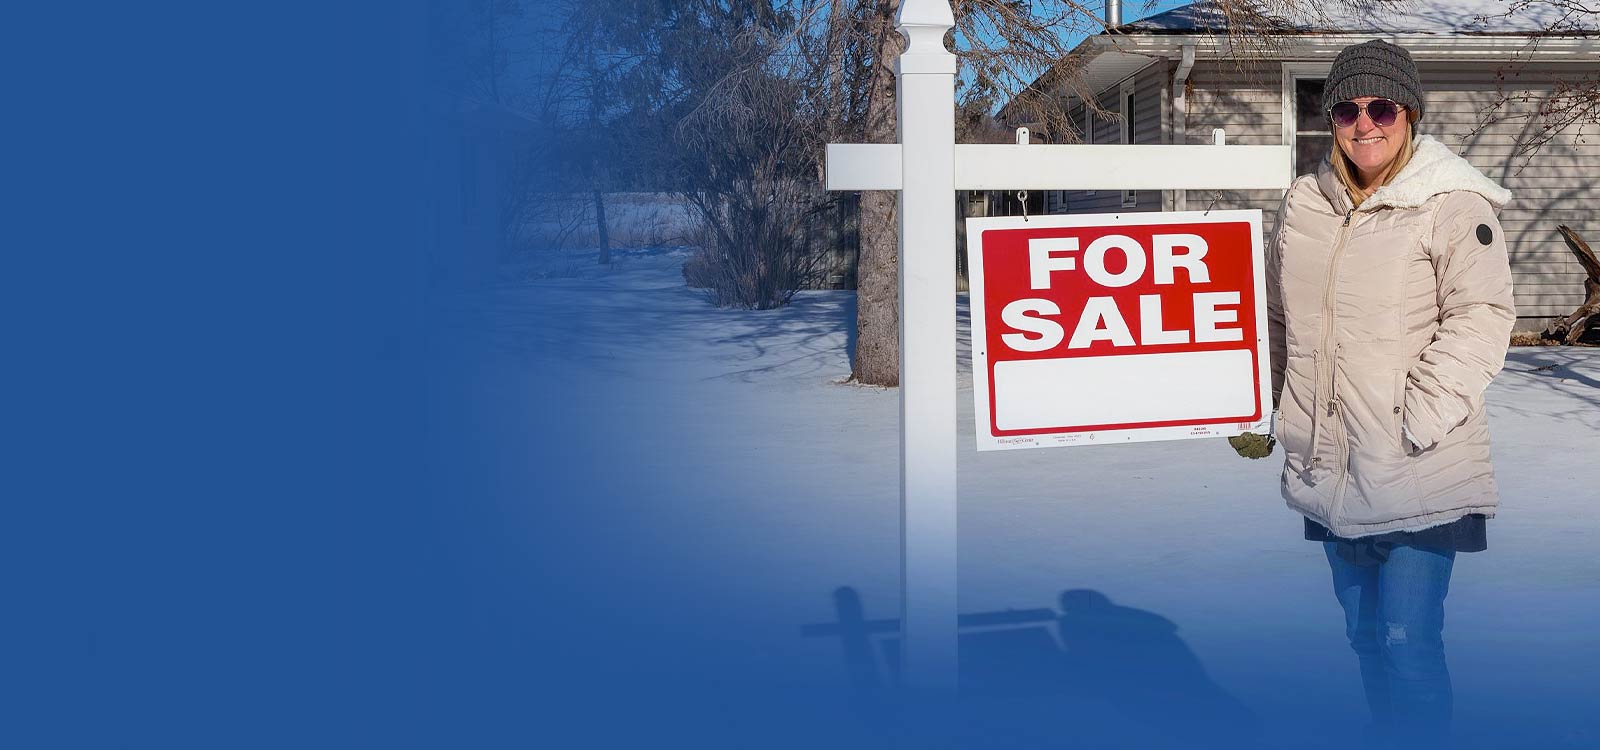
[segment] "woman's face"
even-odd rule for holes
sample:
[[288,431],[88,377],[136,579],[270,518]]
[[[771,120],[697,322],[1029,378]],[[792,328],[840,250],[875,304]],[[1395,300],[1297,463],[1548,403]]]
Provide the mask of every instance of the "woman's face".
[[[1398,155],[1408,134],[1408,112],[1403,110],[1390,126],[1380,126],[1374,123],[1364,107],[1354,123],[1344,127],[1334,126],[1335,138],[1340,149],[1357,168],[1362,182],[1371,182]],[[1363,96],[1350,100],[1364,106],[1379,97]]]

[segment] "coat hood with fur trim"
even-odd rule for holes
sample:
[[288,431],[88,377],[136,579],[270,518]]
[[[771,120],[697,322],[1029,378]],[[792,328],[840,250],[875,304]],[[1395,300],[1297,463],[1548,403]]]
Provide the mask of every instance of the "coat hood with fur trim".
[[[1430,135],[1417,135],[1413,141],[1413,157],[1395,178],[1377,190],[1357,208],[1363,212],[1383,208],[1419,208],[1432,196],[1457,191],[1472,192],[1482,196],[1497,210],[1508,204],[1512,197],[1510,191],[1500,186]],[[1341,213],[1349,210],[1351,200],[1331,168],[1325,161],[1317,176],[1318,186],[1323,194]]]

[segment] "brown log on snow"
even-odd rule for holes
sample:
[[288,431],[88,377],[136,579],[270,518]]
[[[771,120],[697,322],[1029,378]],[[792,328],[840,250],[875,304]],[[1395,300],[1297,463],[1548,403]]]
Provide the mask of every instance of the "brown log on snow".
[[1575,231],[1565,225],[1558,225],[1558,230],[1587,273],[1587,278],[1584,283],[1586,299],[1572,314],[1564,318],[1554,318],[1543,333],[1545,339],[1558,339],[1567,345],[1575,344],[1592,330],[1600,334],[1600,260],[1584,239]]

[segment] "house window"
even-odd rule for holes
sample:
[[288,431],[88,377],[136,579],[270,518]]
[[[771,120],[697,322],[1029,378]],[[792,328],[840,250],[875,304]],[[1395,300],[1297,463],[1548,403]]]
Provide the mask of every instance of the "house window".
[[[1134,144],[1134,90],[1130,87],[1123,87],[1120,94],[1122,115],[1121,144]],[[1137,204],[1137,191],[1125,189],[1122,193],[1122,206],[1131,207]]]
[[1329,155],[1333,146],[1333,136],[1324,111],[1323,92],[1325,80],[1321,78],[1297,78],[1293,80],[1294,135],[1294,175],[1314,174]]

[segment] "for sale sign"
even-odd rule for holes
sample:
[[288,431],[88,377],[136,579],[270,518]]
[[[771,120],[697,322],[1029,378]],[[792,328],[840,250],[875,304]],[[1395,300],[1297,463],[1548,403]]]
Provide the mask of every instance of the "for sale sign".
[[1271,407],[1260,210],[974,218],[967,221],[968,263],[971,297],[971,339],[978,450],[986,450],[1222,436],[1267,429]]

